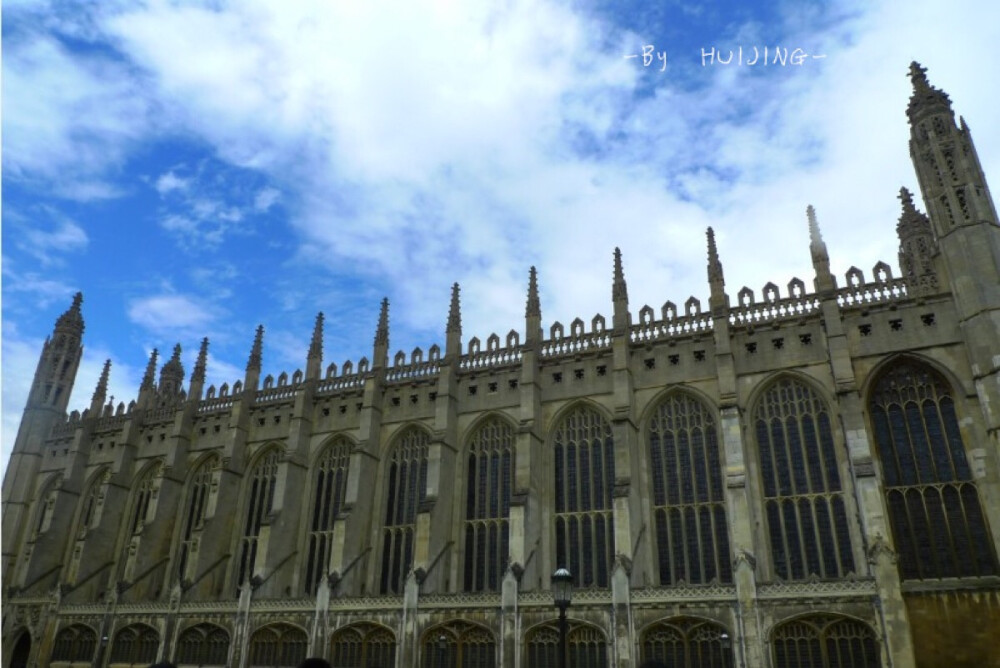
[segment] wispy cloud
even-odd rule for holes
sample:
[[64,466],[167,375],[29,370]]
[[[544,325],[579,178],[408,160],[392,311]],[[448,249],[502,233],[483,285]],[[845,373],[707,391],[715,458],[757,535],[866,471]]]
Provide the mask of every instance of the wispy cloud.
[[203,304],[197,297],[179,294],[158,294],[132,300],[127,311],[129,319],[135,324],[163,339],[179,336],[193,338],[204,334],[221,313]]

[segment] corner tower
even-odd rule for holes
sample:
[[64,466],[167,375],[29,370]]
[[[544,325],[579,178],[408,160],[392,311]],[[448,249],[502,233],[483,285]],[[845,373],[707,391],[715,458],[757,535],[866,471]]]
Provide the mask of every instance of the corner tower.
[[910,151],[947,279],[947,285],[952,293],[987,424],[995,443],[1000,439],[1000,357],[997,346],[1000,335],[1000,228],[995,207],[968,127],[962,118],[957,125],[948,95],[928,83],[925,69],[915,62],[909,67],[913,88],[907,111],[911,132]]
[[64,419],[82,354],[82,338],[84,323],[81,312],[82,294],[78,292],[74,297],[70,308],[57,319],[52,335],[45,341],[4,478],[2,489],[2,573],[5,583],[9,574],[8,569],[13,563],[27,509],[42,456],[42,444],[56,422]]

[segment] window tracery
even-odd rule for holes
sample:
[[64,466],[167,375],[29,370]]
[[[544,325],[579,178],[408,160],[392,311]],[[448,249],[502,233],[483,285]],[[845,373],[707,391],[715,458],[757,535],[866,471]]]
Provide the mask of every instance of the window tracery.
[[182,537],[178,562],[178,575],[182,580],[188,576],[187,571],[188,561],[191,554],[195,549],[198,535],[203,527],[209,495],[211,493],[214,471],[218,464],[218,458],[214,457],[203,462],[193,476],[191,481],[187,506],[182,518],[183,522]]
[[182,632],[178,640],[177,653],[177,663],[204,666],[223,666],[227,664],[230,640],[228,632],[224,629],[213,624],[203,623],[188,628]]
[[383,538],[380,589],[381,593],[400,593],[413,560],[415,525],[419,505],[426,497],[426,488],[429,440],[426,432],[414,427],[407,430],[399,439],[395,445],[386,476],[387,499]]
[[89,627],[79,624],[74,624],[59,631],[54,642],[51,660],[55,661],[78,662],[88,662],[93,659],[96,648],[96,632]]
[[875,634],[868,625],[853,619],[829,615],[811,615],[786,622],[776,627],[772,637],[775,668],[878,668],[881,664],[879,647]]
[[337,666],[394,666],[396,661],[396,640],[392,631],[384,627],[371,624],[356,624],[337,631],[331,639],[331,664]]
[[[674,668],[730,668],[735,665],[731,642],[726,631],[721,625],[705,620],[690,618],[680,618],[657,622],[648,627],[642,634],[642,661],[656,660]],[[724,637],[730,642],[724,643]]]
[[430,629],[425,633],[422,645],[422,668],[494,668],[497,664],[497,651],[496,640],[490,631],[477,625],[456,621]]
[[259,668],[295,667],[306,658],[306,653],[308,642],[307,634],[297,627],[283,623],[276,623],[259,628],[251,636],[249,648],[249,666]]
[[[567,665],[576,668],[605,668],[608,664],[608,650],[606,637],[600,630],[593,626],[569,622],[570,626],[567,635]],[[527,668],[547,668],[558,665],[559,637],[558,623],[554,621],[535,627],[526,634]]]
[[264,521],[272,510],[274,490],[276,483],[279,455],[279,450],[272,450],[259,461],[251,474],[243,533],[240,543],[240,553],[237,586],[241,586],[253,576],[256,562],[259,534]]
[[306,594],[313,594],[322,578],[326,575],[332,546],[334,523],[341,511],[344,501],[350,461],[351,444],[346,438],[340,438],[328,446],[317,463],[307,551],[306,576],[304,585]]
[[833,437],[830,415],[824,401],[809,387],[800,381],[784,378],[773,383],[758,400],[753,415],[760,460],[765,514],[775,574],[781,579],[794,580],[817,576],[823,578],[838,578],[855,570],[845,506]]
[[506,568],[509,543],[509,529],[508,525],[513,467],[513,430],[508,423],[498,418],[493,418],[480,427],[472,437],[469,448],[467,473],[464,566],[464,587],[466,591],[498,591]]
[[155,662],[160,640],[156,630],[143,624],[133,624],[122,629],[116,634],[111,648],[110,663],[119,663],[148,665]]
[[615,476],[613,439],[610,424],[593,408],[578,406],[561,421],[555,433],[555,503],[556,565],[568,567],[578,587],[607,587],[613,558],[614,540],[613,513],[613,492]]
[[884,479],[884,487],[901,577],[905,579],[924,579],[992,575],[998,572],[996,556],[960,431],[953,397],[948,384],[926,365],[905,361],[896,364],[883,375],[874,387],[870,403],[874,434]]
[[658,407],[649,425],[648,436],[658,559],[661,584],[724,582],[732,581],[722,470],[716,424],[709,409],[701,402],[687,395],[676,394],[666,398]]

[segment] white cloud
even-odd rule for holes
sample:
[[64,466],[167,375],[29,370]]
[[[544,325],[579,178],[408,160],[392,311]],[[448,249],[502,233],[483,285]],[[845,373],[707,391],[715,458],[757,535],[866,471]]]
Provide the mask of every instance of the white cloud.
[[267,187],[260,190],[254,197],[254,209],[258,212],[263,213],[268,211],[280,198],[280,193],[276,188]]
[[197,336],[205,333],[220,313],[202,304],[196,297],[177,294],[160,294],[132,300],[129,305],[128,316],[132,322],[148,330],[161,339],[176,336]]
[[182,191],[187,190],[190,184],[190,179],[180,177],[173,171],[168,171],[156,179],[155,186],[156,189],[162,197],[170,192],[179,190]]

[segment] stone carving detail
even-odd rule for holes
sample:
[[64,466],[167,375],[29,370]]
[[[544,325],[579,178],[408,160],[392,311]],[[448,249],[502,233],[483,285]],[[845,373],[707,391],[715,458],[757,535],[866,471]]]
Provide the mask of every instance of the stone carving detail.
[[887,541],[881,533],[877,532],[874,537],[870,539],[867,553],[868,559],[870,564],[875,565],[884,559],[888,559],[889,563],[894,565],[897,561],[897,554],[892,550]]
[[752,552],[741,546],[738,546],[735,551],[735,556],[733,562],[733,572],[737,571],[742,566],[748,566],[751,571],[755,571],[757,562],[755,557]]

